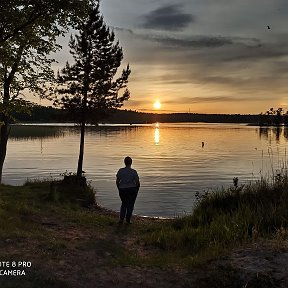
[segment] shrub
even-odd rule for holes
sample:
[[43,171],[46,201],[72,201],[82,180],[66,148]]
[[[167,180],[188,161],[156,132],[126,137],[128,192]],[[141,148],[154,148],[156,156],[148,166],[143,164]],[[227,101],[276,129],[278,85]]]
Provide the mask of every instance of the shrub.
[[[154,245],[168,251],[182,251],[189,255],[196,255],[200,253],[213,254],[217,251],[243,244],[245,242],[254,241],[261,237],[278,239],[280,231],[287,231],[288,227],[288,187],[287,174],[278,176],[270,182],[262,180],[240,187],[236,186],[207,194],[198,203],[192,214],[181,218],[177,218],[173,221],[162,226],[161,229],[147,235],[145,239],[146,243]],[[281,233],[281,239],[287,236],[287,233]]]
[[95,204],[95,191],[91,186],[86,184],[86,179],[78,182],[74,179],[76,176],[69,176],[74,178],[67,181],[67,178],[61,181],[52,181],[50,184],[50,190],[49,199],[56,202],[67,202],[80,203],[81,205],[86,207]]

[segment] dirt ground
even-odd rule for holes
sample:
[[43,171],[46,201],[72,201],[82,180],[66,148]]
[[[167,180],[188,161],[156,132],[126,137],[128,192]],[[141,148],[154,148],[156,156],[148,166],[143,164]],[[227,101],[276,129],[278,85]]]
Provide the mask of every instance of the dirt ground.
[[[109,229],[80,227],[75,223],[67,222],[50,216],[30,220],[41,224],[56,240],[54,246],[48,247],[34,239],[6,239],[5,243],[1,243],[1,247],[5,249],[5,254],[18,259],[20,254],[25,259],[33,264],[30,272],[37,271],[66,283],[63,287],[80,288],[122,288],[155,287],[162,288],[195,287],[199,288],[242,287],[250,288],[255,287],[277,287],[281,288],[288,287],[288,244],[284,242],[280,243],[266,242],[256,244],[236,250],[216,260],[210,261],[204,265],[186,269],[169,266],[163,268],[145,265],[127,265],[115,262],[119,254],[118,250],[113,248],[120,246],[133,253],[137,251],[138,255],[154,252],[144,250],[149,248],[141,246],[137,241],[137,236],[133,231],[133,225],[124,225],[120,227],[117,223],[117,214],[109,225]],[[133,220],[139,223],[147,221],[163,221],[137,217]],[[99,210],[94,213],[111,213],[104,210]]]
[[288,249],[287,242],[268,242],[266,241],[262,243],[259,243],[234,251],[225,258],[220,261],[220,265],[229,265],[239,273],[241,279],[248,283],[255,283],[253,287],[256,285],[257,281],[263,284],[258,287],[288,287]]

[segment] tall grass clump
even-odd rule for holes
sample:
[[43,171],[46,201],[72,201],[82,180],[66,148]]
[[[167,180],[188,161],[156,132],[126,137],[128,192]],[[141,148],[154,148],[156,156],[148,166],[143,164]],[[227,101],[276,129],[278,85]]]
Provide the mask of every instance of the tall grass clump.
[[262,238],[279,238],[279,234],[283,238],[288,237],[288,177],[287,173],[278,174],[270,181],[264,179],[239,187],[234,182],[234,187],[215,191],[205,195],[198,203],[192,214],[184,217],[177,218],[173,221],[162,226],[157,230],[145,236],[146,244],[154,245],[166,251],[177,251],[189,256],[193,256],[203,254],[209,257],[215,255],[219,252],[249,242]]
[[61,181],[52,181],[50,184],[50,190],[49,199],[55,202],[59,202],[61,203],[65,202],[78,203],[85,207],[92,205],[96,203],[95,196],[95,190],[89,184],[81,185],[72,182],[72,183]]
[[[23,187],[27,187],[36,191],[39,195],[39,191],[42,191],[42,201],[50,201],[61,204],[62,203],[70,203],[79,204],[86,207],[90,206],[96,203],[95,191],[91,185],[86,183],[86,178],[84,177],[81,178],[81,182],[77,181],[76,176],[74,175],[65,175],[63,180],[50,179],[38,180],[40,179],[32,180],[27,180]],[[29,197],[28,193],[24,194],[26,198]],[[34,197],[36,196],[30,193],[30,196]]]

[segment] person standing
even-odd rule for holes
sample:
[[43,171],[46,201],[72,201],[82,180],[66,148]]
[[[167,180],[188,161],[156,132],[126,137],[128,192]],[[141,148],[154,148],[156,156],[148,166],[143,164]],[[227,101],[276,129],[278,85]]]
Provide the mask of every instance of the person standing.
[[125,218],[127,223],[130,224],[134,206],[140,186],[140,182],[138,174],[136,170],[131,168],[132,162],[132,158],[128,156],[124,158],[125,168],[120,168],[116,175],[116,183],[121,201],[120,216],[119,224],[122,224]]

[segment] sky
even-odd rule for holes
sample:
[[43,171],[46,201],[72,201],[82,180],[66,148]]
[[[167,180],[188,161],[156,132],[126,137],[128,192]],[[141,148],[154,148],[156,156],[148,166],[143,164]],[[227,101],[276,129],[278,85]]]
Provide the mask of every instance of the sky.
[[[129,63],[132,71],[128,86],[132,97],[125,104],[123,108],[146,112],[169,113],[174,112],[248,114],[258,114],[266,111],[272,107],[276,108],[281,107],[288,110],[288,4],[287,0],[173,0],[102,0],[99,5],[105,21],[116,34],[124,53],[123,68]],[[68,57],[64,49],[58,56],[61,61]],[[152,105],[157,101],[161,103],[161,107],[157,109]]]

